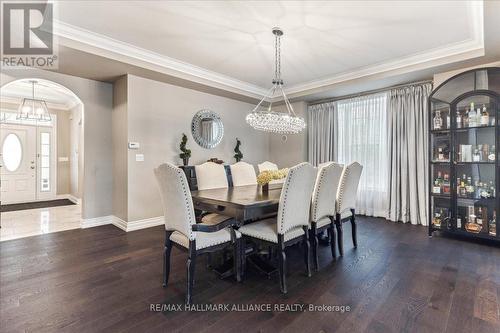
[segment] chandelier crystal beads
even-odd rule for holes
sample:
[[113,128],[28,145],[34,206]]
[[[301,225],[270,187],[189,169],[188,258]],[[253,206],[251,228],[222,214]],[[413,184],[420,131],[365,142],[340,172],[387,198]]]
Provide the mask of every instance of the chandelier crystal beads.
[[[268,132],[283,134],[295,134],[301,132],[306,126],[304,119],[296,115],[291,104],[286,95],[283,88],[283,81],[281,77],[281,46],[280,39],[284,32],[279,28],[273,28],[272,32],[275,37],[275,69],[274,78],[272,82],[273,85],[266,95],[262,98],[255,108],[246,117],[246,122],[255,129]],[[283,99],[287,112],[273,111],[271,100],[266,108],[260,106],[266,101],[274,97],[279,94]]]

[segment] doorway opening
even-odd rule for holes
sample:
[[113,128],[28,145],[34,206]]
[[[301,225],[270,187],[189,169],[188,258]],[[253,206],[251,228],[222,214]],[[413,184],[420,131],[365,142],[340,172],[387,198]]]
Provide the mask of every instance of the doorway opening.
[[[83,103],[71,90],[52,81],[30,78],[13,81],[0,88],[0,203],[1,217],[0,240],[4,240],[76,228],[80,228],[83,169]],[[44,110],[26,110],[25,99],[34,99],[42,101],[46,106],[48,117],[36,117]],[[26,117],[27,112],[34,116]]]

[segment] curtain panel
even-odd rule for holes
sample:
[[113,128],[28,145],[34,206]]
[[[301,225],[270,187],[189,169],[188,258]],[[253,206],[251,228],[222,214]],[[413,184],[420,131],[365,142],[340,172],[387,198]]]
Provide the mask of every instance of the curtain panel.
[[388,119],[388,154],[390,162],[388,177],[389,199],[388,218],[393,221],[409,222],[416,224],[428,225],[428,150],[428,99],[432,89],[431,83],[390,90],[389,96]]
[[335,134],[334,127],[336,123],[335,118],[335,102],[321,104],[308,106],[308,161],[315,166],[328,161],[333,161],[336,159],[335,148]]

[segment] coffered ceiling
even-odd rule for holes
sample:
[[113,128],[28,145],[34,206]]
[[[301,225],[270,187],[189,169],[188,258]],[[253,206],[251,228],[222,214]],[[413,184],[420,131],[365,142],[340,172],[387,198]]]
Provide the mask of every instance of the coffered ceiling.
[[317,90],[335,83],[392,72],[397,74],[470,59],[484,55],[483,1],[57,1],[56,6],[56,33],[60,38],[61,45],[136,66],[253,97],[263,93],[271,83],[274,60],[272,27],[279,25],[285,32],[282,42],[282,69],[288,93],[298,95]]

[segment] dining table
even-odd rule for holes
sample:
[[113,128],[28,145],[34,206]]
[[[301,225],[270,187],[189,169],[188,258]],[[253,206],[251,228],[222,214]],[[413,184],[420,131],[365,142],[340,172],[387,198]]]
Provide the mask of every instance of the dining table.
[[[215,213],[234,218],[236,222],[237,227],[262,219],[277,215],[281,192],[281,188],[272,188],[265,191],[261,186],[255,185],[248,185],[223,188],[197,190],[191,191],[191,194],[194,208],[197,213]],[[250,248],[245,249],[244,254],[249,263],[260,272],[269,276],[276,271],[276,267],[272,265],[255,252],[256,248]],[[231,260],[226,260],[222,265],[215,268],[214,271],[224,278],[233,274],[233,266]]]

